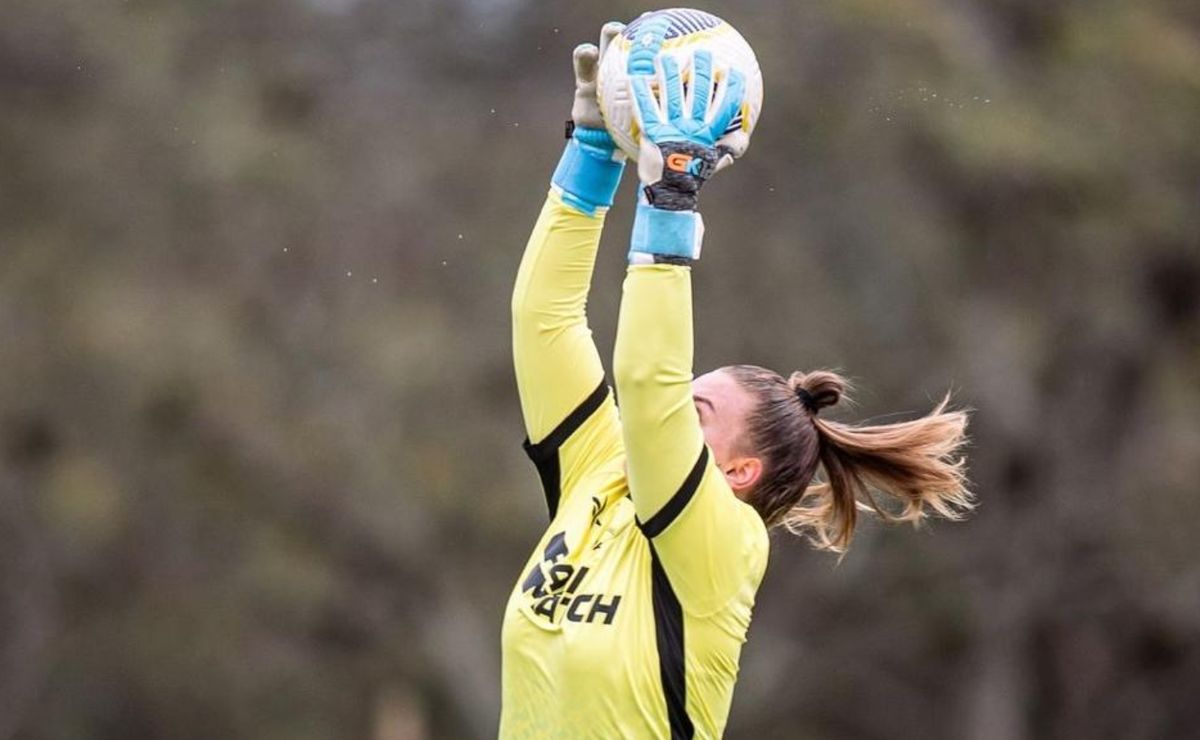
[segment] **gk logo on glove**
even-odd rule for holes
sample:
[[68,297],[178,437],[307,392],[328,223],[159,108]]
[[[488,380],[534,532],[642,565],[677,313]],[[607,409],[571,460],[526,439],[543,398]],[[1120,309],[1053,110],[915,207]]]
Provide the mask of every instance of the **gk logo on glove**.
[[681,152],[675,152],[667,156],[665,164],[668,169],[693,176],[700,176],[703,166],[703,160]]

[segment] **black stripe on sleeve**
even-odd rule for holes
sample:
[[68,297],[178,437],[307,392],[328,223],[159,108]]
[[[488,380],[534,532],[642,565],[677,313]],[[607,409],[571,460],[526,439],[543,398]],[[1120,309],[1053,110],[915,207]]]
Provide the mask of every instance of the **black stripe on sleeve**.
[[551,520],[556,515],[561,495],[561,468],[558,450],[582,424],[601,407],[610,392],[603,378],[596,389],[586,398],[540,442],[533,444],[527,436],[523,443],[523,448],[536,466],[542,484]]
[[697,461],[679,489],[663,507],[648,520],[644,523],[639,522],[639,526],[647,538],[652,538],[663,532],[679,515],[685,508],[696,492],[703,477],[708,460],[708,451],[707,446],[703,446]]
[[655,634],[660,666],[660,675],[667,711],[672,740],[693,739],[695,731],[693,723],[686,711],[686,686],[684,640],[684,622],[682,608],[651,542],[652,600],[655,623]]

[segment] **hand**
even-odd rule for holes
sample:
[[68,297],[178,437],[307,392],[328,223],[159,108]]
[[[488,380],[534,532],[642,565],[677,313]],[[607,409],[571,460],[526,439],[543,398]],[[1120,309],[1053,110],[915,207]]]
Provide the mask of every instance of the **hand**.
[[572,54],[576,87],[571,117],[576,127],[606,130],[597,99],[597,75],[600,62],[612,39],[621,33],[626,26],[622,23],[613,21],[605,24],[601,31],[599,46],[588,43],[577,46]]
[[569,141],[552,178],[552,184],[567,204],[586,214],[595,215],[602,209],[611,206],[624,169],[626,157],[617,147],[604,125],[596,94],[596,83],[599,63],[610,42],[624,29],[624,24],[610,21],[602,28],[599,47],[592,44],[582,44],[573,51],[573,63],[576,87],[572,110],[572,127]]
[[[741,108],[745,91],[745,76],[737,70],[729,70],[713,92],[713,59],[710,51],[696,51],[691,60],[691,83],[685,99],[679,63],[670,55],[647,54],[648,49],[636,49],[630,56],[628,71],[635,118],[641,131],[638,171],[648,203],[653,207],[671,211],[696,210],[698,191],[710,176],[731,163],[749,144],[743,132],[739,138],[724,135],[726,128]],[[655,97],[651,86],[658,82],[659,97]]]

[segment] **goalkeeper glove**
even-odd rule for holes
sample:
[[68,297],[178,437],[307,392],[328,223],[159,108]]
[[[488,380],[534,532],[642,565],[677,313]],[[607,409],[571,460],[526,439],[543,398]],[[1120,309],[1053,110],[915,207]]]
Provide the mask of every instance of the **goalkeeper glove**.
[[611,21],[602,28],[599,48],[592,44],[582,44],[574,49],[573,60],[576,89],[568,130],[569,140],[552,178],[552,185],[566,203],[580,211],[592,215],[599,209],[611,206],[625,166],[625,158],[605,128],[596,95],[596,80],[599,63],[611,40],[624,29],[624,24]]
[[[696,51],[691,59],[692,78],[686,101],[679,66],[672,56],[658,56],[663,34],[646,28],[629,57],[628,71],[634,114],[641,131],[638,170],[642,184],[629,255],[632,264],[664,262],[686,265],[699,257],[703,233],[703,220],[696,210],[699,191],[710,176],[731,163],[749,144],[742,132],[737,139],[722,138],[730,122],[741,108],[745,91],[744,74],[730,69],[712,94],[713,60],[710,51]],[[657,79],[661,104],[650,87]]]

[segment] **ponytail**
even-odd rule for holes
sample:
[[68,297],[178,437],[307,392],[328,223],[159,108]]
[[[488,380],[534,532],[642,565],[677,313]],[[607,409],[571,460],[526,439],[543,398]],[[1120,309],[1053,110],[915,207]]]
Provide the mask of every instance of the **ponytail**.
[[[757,398],[756,408],[747,421],[750,445],[763,461],[763,478],[748,499],[769,526],[782,525],[791,532],[806,536],[819,548],[844,553],[851,542],[860,510],[872,513],[889,522],[919,522],[932,512],[950,520],[958,520],[975,505],[967,489],[961,448],[965,442],[966,412],[948,410],[949,395],[926,416],[901,423],[859,426],[820,419],[819,412],[842,401],[850,384],[834,372],[793,373],[787,381],[772,371],[750,366],[735,366],[726,370]],[[813,484],[819,467],[824,475]]]

